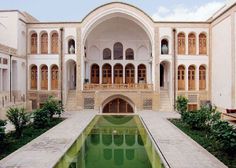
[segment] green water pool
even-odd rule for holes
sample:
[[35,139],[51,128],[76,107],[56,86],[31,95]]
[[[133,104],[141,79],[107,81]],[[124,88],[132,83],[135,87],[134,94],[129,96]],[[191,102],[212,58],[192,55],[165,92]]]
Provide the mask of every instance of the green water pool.
[[74,143],[54,167],[55,168],[164,168],[164,165],[158,154],[154,145],[148,135],[147,132],[138,116],[104,116],[96,116]]

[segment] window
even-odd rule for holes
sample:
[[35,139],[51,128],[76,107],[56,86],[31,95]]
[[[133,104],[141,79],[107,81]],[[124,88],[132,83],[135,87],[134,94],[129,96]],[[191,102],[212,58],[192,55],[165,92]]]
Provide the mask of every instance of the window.
[[192,64],[188,69],[188,89],[191,90],[195,90],[195,68]]
[[91,83],[95,84],[99,84],[99,66],[97,64],[93,64],[95,65],[92,65],[91,70]]
[[43,33],[41,36],[41,54],[48,54],[48,34],[47,33]]
[[53,33],[51,37],[51,53],[53,54],[57,54],[58,52],[58,33]]
[[197,109],[197,104],[188,104],[188,111],[196,111]]
[[135,83],[135,69],[133,64],[128,64],[127,66],[126,64],[125,71],[125,83],[127,84],[131,84]]
[[115,84],[119,84],[123,83],[123,66],[120,64],[116,64],[114,67],[114,82]]
[[142,64],[138,66],[138,83],[146,83],[146,66]]
[[71,54],[75,54],[75,41],[72,39],[71,38],[68,42],[68,53]]
[[183,33],[179,33],[178,36],[178,54],[180,55],[184,55],[185,53],[185,34]]
[[111,65],[107,64],[104,64],[102,68],[102,83],[105,84],[111,84],[112,81],[111,76],[111,71],[112,73],[111,69]]
[[181,64],[178,68],[178,90],[185,90],[185,67],[182,65]]
[[199,54],[202,55],[206,55],[207,53],[207,42],[206,35],[202,33],[199,35]]
[[206,68],[205,67],[201,65],[199,69],[199,90],[205,90],[206,88]]
[[133,49],[130,48],[126,50],[126,60],[134,60],[134,53]]
[[37,54],[37,34],[35,33],[34,32],[31,36],[31,54]]
[[113,48],[114,56],[114,60],[122,60],[123,58],[123,46],[120,42],[116,42],[118,43],[115,43]]
[[58,74],[58,66],[56,65],[54,65],[51,70],[51,89],[53,90],[57,90],[58,88],[58,77],[59,79]]
[[168,41],[167,39],[163,39],[161,42],[161,54],[169,54],[169,50]]
[[48,68],[45,64],[43,67],[42,65],[41,72],[41,89],[43,90],[47,90],[48,88]]
[[190,33],[188,36],[188,54],[191,55],[196,55],[196,37],[194,33]]
[[107,48],[103,50],[103,60],[111,60],[111,50],[108,48]]
[[35,65],[31,67],[31,89],[35,89],[36,91],[37,87],[37,65],[36,67]]

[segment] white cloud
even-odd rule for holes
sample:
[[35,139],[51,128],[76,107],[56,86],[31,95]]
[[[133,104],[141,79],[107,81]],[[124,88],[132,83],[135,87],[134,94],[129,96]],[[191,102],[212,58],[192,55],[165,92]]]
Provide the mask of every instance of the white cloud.
[[205,21],[208,19],[218,10],[224,5],[226,5],[222,2],[210,2],[206,4],[201,6],[189,7],[191,8],[182,5],[178,5],[178,6],[172,9],[170,9],[164,6],[160,6],[157,11],[157,12],[152,15],[154,16],[152,16],[155,21]]

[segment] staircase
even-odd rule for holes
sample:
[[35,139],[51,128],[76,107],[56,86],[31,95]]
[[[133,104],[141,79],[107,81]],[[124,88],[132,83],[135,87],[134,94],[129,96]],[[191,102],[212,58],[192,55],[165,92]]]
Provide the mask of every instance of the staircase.
[[77,101],[76,94],[76,90],[69,90],[67,95],[67,99],[65,107],[65,111],[73,111],[77,110]]
[[160,93],[160,111],[165,112],[169,112],[173,111],[173,108],[170,101],[169,95],[167,90],[162,90]]

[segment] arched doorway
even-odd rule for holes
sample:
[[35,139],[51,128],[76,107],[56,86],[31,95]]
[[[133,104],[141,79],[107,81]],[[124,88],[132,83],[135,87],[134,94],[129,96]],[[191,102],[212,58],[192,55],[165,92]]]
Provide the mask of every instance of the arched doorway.
[[163,89],[170,89],[171,74],[170,73],[170,63],[167,61],[162,61],[160,64],[160,87]]
[[117,99],[114,99],[109,102],[105,105],[103,109],[103,113],[134,113],[133,107],[126,101],[120,98],[115,98]]
[[67,78],[66,86],[68,90],[75,90],[76,88],[76,62],[73,60],[68,60],[66,64],[66,80]]
[[114,67],[114,83],[117,84],[122,84],[123,82],[123,66],[120,64],[116,64]]
[[160,66],[160,87],[164,87],[164,67],[161,63]]
[[99,84],[99,66],[97,64],[93,64],[91,68],[91,83],[95,84]]

